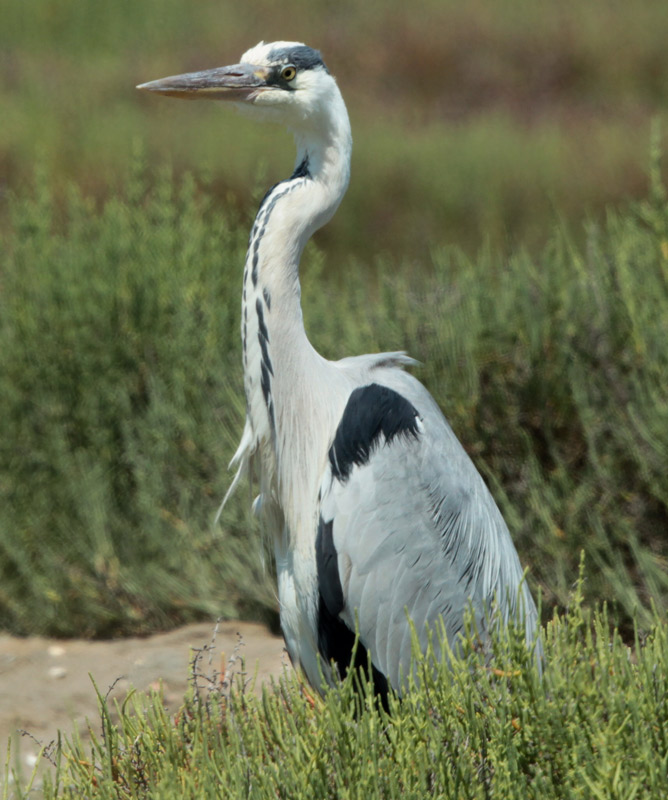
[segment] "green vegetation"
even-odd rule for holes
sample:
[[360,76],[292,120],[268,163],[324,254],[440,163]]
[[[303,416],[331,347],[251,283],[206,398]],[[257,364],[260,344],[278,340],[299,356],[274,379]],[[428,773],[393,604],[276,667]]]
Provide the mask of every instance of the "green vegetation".
[[470,640],[461,661],[431,670],[423,659],[415,666],[419,684],[400,702],[392,701],[389,717],[364,694],[356,696],[351,678],[321,701],[300,687],[294,675],[257,697],[226,677],[213,676],[210,684],[201,678],[175,719],[167,716],[160,698],[130,697],[115,713],[101,697],[101,730],[94,724],[92,746],[76,740],[49,753],[55,765],[47,772],[44,798],[138,799],[273,798],[449,798],[453,800],[587,798],[663,798],[668,780],[668,626],[657,617],[648,633],[629,649],[611,629],[605,613],[593,615],[582,607],[582,596],[577,592],[566,616],[553,618],[544,631],[547,659],[542,681],[517,635],[497,644],[494,660],[488,665]]
[[[101,212],[72,190],[60,233],[53,232],[53,204],[42,184],[33,199],[13,202],[13,228],[5,242],[0,325],[3,410],[0,437],[0,627],[11,631],[94,636],[166,627],[199,614],[233,614],[273,602],[267,579],[263,582],[258,548],[240,533],[247,520],[233,513],[225,520],[230,536],[212,537],[211,520],[227,480],[226,470],[244,405],[238,365],[238,266],[242,259],[245,234],[194,200],[190,183],[173,199],[168,175],[147,198],[137,178],[130,183],[127,200],[110,200]],[[244,554],[244,570],[236,571],[237,544]]]
[[[650,123],[668,108],[668,21],[663,0],[538,3],[516,0],[331,3],[301,0],[231,4],[206,0],[121,0],[108,4],[34,0],[4,7],[0,34],[0,629],[22,634],[109,636],[152,631],[195,618],[239,615],[276,621],[273,581],[243,490],[229,503],[217,532],[211,524],[231,477],[225,469],[240,434],[244,412],[238,339],[241,272],[251,207],[268,184],[290,172],[290,138],[226,116],[213,104],[179,104],[137,95],[135,83],[177,72],[230,62],[258,39],[299,38],[322,49],[349,102],[355,137],[352,185],[338,216],[306,251],[303,268],[303,306],[312,343],[328,357],[404,348],[425,364],[418,371],[490,484],[513,533],[533,590],[542,593],[547,660],[542,684],[515,643],[500,644],[493,667],[483,665],[474,650],[446,676],[431,676],[387,718],[374,707],[357,716],[350,682],[314,705],[292,680],[262,696],[195,691],[176,721],[166,718],[159,699],[122,708],[118,727],[102,705],[104,733],[88,753],[75,741],[56,754],[60,765],[46,797],[425,797],[643,798],[665,796],[667,754],[668,594],[668,206],[657,155],[667,147],[655,136],[649,196],[645,172]],[[585,553],[586,579],[571,599],[580,550]]]
[[135,84],[174,73],[232,62],[260,39],[298,39],[320,48],[340,83],[351,112],[355,141],[352,184],[345,203],[320,240],[336,265],[352,254],[368,260],[381,250],[427,261],[432,244],[458,244],[474,254],[482,240],[510,250],[517,242],[539,253],[558,214],[579,235],[584,214],[602,215],[607,205],[643,195],[650,120],[668,109],[668,20],[664,0],[535,3],[530,0],[422,0],[409,6],[397,0],[329,3],[322,0],[242,3],[200,0],[195,10],[188,0],[119,0],[110,4],[56,0],[4,3],[0,36],[0,174],[11,188],[29,182],[35,162],[45,163],[60,198],[71,179],[98,199],[115,193],[136,139],[146,143],[151,164],[173,163],[178,176],[185,170],[206,178],[218,200],[249,208],[249,177],[260,172],[268,184],[290,173],[293,155],[290,139],[281,129],[265,130],[210,103],[179,103],[137,94]]
[[[40,179],[32,195],[12,200],[12,226],[4,241],[0,306],[0,369],[3,410],[0,421],[0,627],[18,633],[110,635],[166,627],[200,615],[238,614],[270,618],[275,612],[271,573],[262,570],[260,539],[247,513],[248,497],[240,491],[223,517],[221,534],[212,533],[211,522],[231,476],[224,470],[241,432],[243,415],[238,329],[239,287],[247,227],[216,207],[187,179],[175,195],[168,173],[144,186],[137,168],[124,193],[99,209],[72,189],[65,209],[57,207]],[[455,430],[490,482],[512,531],[534,589],[541,587],[546,608],[566,603],[582,548],[590,566],[585,591],[588,600],[609,599],[613,617],[628,633],[632,619],[646,624],[651,599],[663,608],[668,600],[667,540],[668,367],[664,336],[668,303],[667,205],[657,166],[650,200],[621,214],[610,214],[604,227],[590,225],[584,250],[559,230],[538,259],[521,253],[504,261],[484,251],[473,260],[456,250],[435,251],[429,269],[416,274],[409,265],[391,270],[378,261],[375,277],[354,262],[327,280],[324,257],[311,247],[305,256],[303,296],[307,326],[316,347],[329,357],[404,347],[426,364],[417,372],[446,411]]]

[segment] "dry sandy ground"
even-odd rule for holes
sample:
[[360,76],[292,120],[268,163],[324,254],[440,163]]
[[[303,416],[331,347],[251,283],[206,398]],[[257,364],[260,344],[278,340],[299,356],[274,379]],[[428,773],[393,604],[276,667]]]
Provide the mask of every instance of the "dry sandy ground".
[[[212,674],[237,653],[244,658],[246,673],[253,674],[257,668],[257,685],[273,676],[278,676],[289,663],[281,640],[258,624],[234,622],[193,624],[168,633],[148,637],[100,642],[46,639],[35,637],[19,639],[0,633],[0,788],[7,749],[7,740],[12,738],[12,764],[19,767],[24,778],[30,774],[39,750],[38,742],[47,745],[59,730],[68,735],[76,727],[85,734],[88,719],[94,732],[100,731],[96,694],[89,673],[104,696],[113,684],[110,697],[123,698],[130,687],[143,691],[162,686],[166,706],[172,711],[179,707],[186,689],[191,670],[193,649],[214,645],[211,657],[207,651],[201,658],[203,673]],[[26,731],[32,736],[20,735],[20,730]]]

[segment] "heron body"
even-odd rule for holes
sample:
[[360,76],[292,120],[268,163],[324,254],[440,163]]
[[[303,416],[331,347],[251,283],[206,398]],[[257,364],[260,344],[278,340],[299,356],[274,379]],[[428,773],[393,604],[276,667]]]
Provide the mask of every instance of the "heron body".
[[241,442],[232,462],[238,468],[230,492],[253,461],[261,485],[256,507],[274,540],[281,625],[289,655],[315,687],[348,669],[358,629],[357,663],[365,665],[370,654],[376,690],[386,693],[388,685],[400,692],[411,665],[411,618],[421,646],[426,649],[429,629],[442,621],[449,643],[454,647],[469,608],[483,640],[496,619],[502,622],[522,617],[530,644],[536,627],[536,611],[506,524],[482,479],[428,391],[403,368],[415,362],[402,353],[365,355],[332,362],[317,354],[306,336],[300,303],[299,260],[307,240],[333,216],[348,186],[352,140],[348,116],[340,91],[317,52],[300,43],[259,44],[244,54],[239,65],[156,80],[139,88],[175,96],[227,100],[253,117],[286,125],[295,135],[297,154],[293,176],[271,188],[263,200],[250,234],[243,279],[241,334],[247,414]]

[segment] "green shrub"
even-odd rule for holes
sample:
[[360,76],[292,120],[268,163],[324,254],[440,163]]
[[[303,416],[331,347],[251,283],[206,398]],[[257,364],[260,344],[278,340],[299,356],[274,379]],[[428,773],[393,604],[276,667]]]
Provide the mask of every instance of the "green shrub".
[[[0,627],[17,632],[96,635],[164,627],[201,614],[238,613],[239,609],[272,604],[268,575],[263,578],[254,544],[241,546],[248,520],[234,508],[226,520],[231,536],[212,538],[211,522],[227,481],[226,468],[244,409],[237,352],[239,263],[243,260],[244,235],[195,196],[190,180],[173,197],[170,177],[166,174],[148,194],[134,178],[126,198],[110,200],[100,211],[72,191],[65,219],[54,224],[52,201],[40,183],[35,198],[17,200],[3,267],[0,330],[3,409],[0,427]],[[235,561],[243,551],[245,561],[240,572]]]
[[285,798],[451,798],[455,800],[585,798],[663,798],[668,780],[668,626],[656,615],[651,630],[629,648],[610,627],[606,612],[590,613],[577,592],[566,615],[553,617],[545,629],[546,657],[542,681],[517,635],[497,643],[494,659],[487,665],[470,640],[463,659],[434,671],[418,660],[419,684],[400,702],[393,700],[388,716],[364,693],[357,696],[350,678],[320,701],[301,687],[294,675],[263,691],[260,698],[240,687],[193,691],[175,719],[166,715],[160,697],[130,699],[118,709],[119,723],[112,723],[108,705],[101,699],[102,735],[96,731],[90,747],[75,740],[53,753],[58,768],[49,772],[43,797],[124,799]]
[[[74,190],[62,215],[39,179],[33,194],[12,199],[12,225],[5,237],[0,277],[0,627],[19,633],[108,635],[166,627],[194,617],[237,614],[274,618],[273,576],[261,566],[263,545],[247,512],[248,498],[242,490],[226,510],[219,537],[210,524],[231,477],[225,468],[241,432],[244,406],[240,369],[238,318],[241,273],[248,225],[212,204],[187,178],[176,192],[167,173],[147,188],[137,174],[130,178],[124,194],[98,208]],[[558,229],[540,258],[520,253],[506,260],[484,250],[474,259],[456,250],[435,250],[431,265],[377,263],[371,270],[354,261],[335,270],[312,245],[303,264],[303,302],[307,327],[315,346],[328,357],[404,348],[425,364],[416,372],[431,390],[488,481],[508,521],[534,590],[542,588],[544,609],[567,602],[582,548],[590,567],[585,592],[588,599],[608,600],[612,617],[630,636],[634,619],[647,625],[651,600],[664,608],[668,597],[668,474],[668,370],[665,334],[668,311],[668,211],[657,168],[651,196],[644,204],[609,216],[604,227],[589,225],[583,250]]]

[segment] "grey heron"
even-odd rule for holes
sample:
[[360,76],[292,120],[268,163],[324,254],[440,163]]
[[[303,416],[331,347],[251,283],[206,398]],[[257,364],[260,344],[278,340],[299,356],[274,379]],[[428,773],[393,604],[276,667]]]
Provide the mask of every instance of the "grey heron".
[[294,173],[268,191],[261,203],[250,236],[243,277],[241,334],[247,415],[241,441],[230,465],[238,467],[228,495],[253,461],[261,490],[255,505],[273,539],[277,573],[280,621],[288,653],[313,686],[320,688],[322,674],[329,683],[349,668],[358,629],[357,665],[365,665],[370,657],[375,688],[382,697],[390,687],[399,692],[411,666],[411,619],[422,647],[427,647],[428,628],[442,621],[449,644],[454,647],[470,608],[481,637],[488,638],[493,617],[504,623],[522,618],[528,644],[534,638],[538,615],[507,527],[487,487],[430,394],[405,368],[416,362],[400,352],[363,355],[332,362],[320,356],[306,337],[300,301],[299,261],[308,238],[332,218],[348,186],[352,140],[348,113],[336,82],[317,51],[299,43],[280,41],[253,46],[235,65],[170,77],[140,85],[140,89],[176,97],[222,99],[258,120],[281,123],[294,133],[297,151]]

